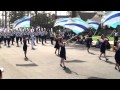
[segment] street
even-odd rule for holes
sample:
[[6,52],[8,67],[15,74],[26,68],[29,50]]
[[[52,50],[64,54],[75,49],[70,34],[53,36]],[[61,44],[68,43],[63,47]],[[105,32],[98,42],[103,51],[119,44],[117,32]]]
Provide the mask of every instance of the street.
[[24,59],[24,55],[22,46],[18,47],[17,48],[15,43],[15,45],[10,47],[10,48],[7,47],[2,45],[2,48],[0,48],[0,67],[3,67],[4,69],[3,75],[3,79],[120,79],[120,72],[114,69],[115,65],[114,54],[116,52],[108,51],[107,50],[107,55],[109,59],[108,63],[107,61],[106,63],[104,58],[101,58],[104,60],[99,60],[98,55],[99,57],[99,49],[93,48],[90,49],[91,54],[88,54],[85,46],[84,45],[70,44],[66,45],[67,60],[65,62],[67,69],[64,69],[60,67],[60,57],[58,57],[55,53],[54,45],[51,45],[49,40],[48,42],[47,40],[47,44],[43,45],[43,47],[41,43],[39,44],[35,44],[38,46],[35,46],[35,50],[31,50],[31,46],[32,45],[28,44],[28,51],[27,53],[28,61],[25,61]]

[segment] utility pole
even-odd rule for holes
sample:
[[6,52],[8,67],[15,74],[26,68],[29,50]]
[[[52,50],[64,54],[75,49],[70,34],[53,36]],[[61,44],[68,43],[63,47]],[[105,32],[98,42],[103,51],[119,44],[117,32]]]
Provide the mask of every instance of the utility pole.
[[7,11],[5,11],[5,28],[7,28]]
[[55,11],[55,19],[57,19],[57,11]]
[[77,11],[72,11],[72,18],[77,17]]
[[2,11],[2,29],[4,26],[4,11]]

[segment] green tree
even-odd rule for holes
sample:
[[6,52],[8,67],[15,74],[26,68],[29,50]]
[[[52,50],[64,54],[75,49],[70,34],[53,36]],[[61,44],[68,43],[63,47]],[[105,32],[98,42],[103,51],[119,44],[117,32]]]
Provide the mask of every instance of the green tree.
[[13,22],[19,19],[24,17],[26,13],[24,12],[26,11],[10,11],[9,18],[10,16],[10,23],[15,23]]
[[50,16],[50,14],[48,17],[46,13],[37,13],[37,20],[36,17],[36,13],[35,16],[34,15],[31,19],[31,26],[37,27],[35,26],[40,26],[44,28],[49,28],[53,27],[54,22]]

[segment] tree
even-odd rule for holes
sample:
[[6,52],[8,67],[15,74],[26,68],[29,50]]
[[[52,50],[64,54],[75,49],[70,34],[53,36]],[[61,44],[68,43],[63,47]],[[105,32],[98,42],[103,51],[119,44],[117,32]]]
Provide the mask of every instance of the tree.
[[38,26],[45,28],[49,28],[53,27],[54,22],[50,16],[50,14],[48,17],[46,13],[37,13],[37,20],[36,17],[36,13],[35,16],[34,15],[31,19],[31,26],[35,27]]
[[24,12],[26,11],[10,11],[9,18],[10,16],[10,23],[15,23],[13,22],[19,19],[24,17],[26,13]]

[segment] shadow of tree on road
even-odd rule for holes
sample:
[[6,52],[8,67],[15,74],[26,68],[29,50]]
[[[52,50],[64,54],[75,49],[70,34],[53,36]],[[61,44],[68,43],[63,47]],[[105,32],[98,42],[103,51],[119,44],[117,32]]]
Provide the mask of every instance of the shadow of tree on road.
[[80,63],[85,62],[87,61],[79,60],[76,59],[76,60],[64,61],[67,63]]
[[94,77],[89,77],[86,79],[104,79],[106,78]]

